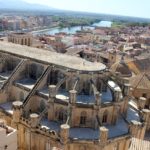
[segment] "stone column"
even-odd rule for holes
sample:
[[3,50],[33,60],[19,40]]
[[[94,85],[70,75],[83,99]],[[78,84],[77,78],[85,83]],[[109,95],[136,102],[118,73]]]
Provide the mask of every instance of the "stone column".
[[60,137],[62,141],[63,144],[67,144],[67,143],[69,140],[69,134],[70,126],[67,124],[62,124],[60,128]]
[[119,89],[115,89],[114,92],[114,94],[115,102],[119,102],[121,100],[121,96],[122,94],[121,89],[117,88]]
[[54,120],[55,119],[54,108],[54,102],[52,101],[48,101],[48,120]]
[[144,97],[140,97],[138,101],[138,105],[140,106],[137,106],[141,109],[144,109],[145,107],[146,102],[146,98]]
[[71,104],[75,104],[76,103],[77,95],[77,91],[75,90],[71,90],[69,91],[70,97],[70,102]]
[[56,85],[49,85],[49,95],[48,108],[48,118],[49,120],[53,120],[55,116],[54,113],[54,99],[56,95]]
[[140,140],[142,136],[143,138],[143,135],[141,135],[142,131],[144,127],[142,123],[134,120],[132,120],[130,126],[129,130],[132,137],[139,138]]
[[30,115],[30,124],[32,128],[35,128],[39,123],[39,115],[35,113],[31,114]]
[[143,109],[142,112],[142,117],[146,125],[146,130],[149,130],[150,128],[150,110],[148,109]]
[[49,96],[50,98],[54,98],[56,95],[56,85],[49,85]]
[[99,139],[101,144],[104,145],[107,143],[108,138],[108,134],[109,130],[105,127],[103,126],[104,127],[99,127],[100,136]]
[[[112,118],[113,116],[112,123],[115,125],[117,123],[119,112],[120,114],[119,109],[120,111],[120,106],[118,105],[114,105],[114,111],[112,115],[113,115]],[[110,122],[109,121],[109,123],[110,123]]]
[[20,101],[17,101],[13,102],[12,106],[13,104],[13,121],[14,123],[18,123],[20,120],[22,114],[23,108],[23,103]]
[[101,103],[101,94],[98,92],[96,92],[95,95],[95,102],[98,107]]
[[130,89],[131,85],[127,83],[125,83],[124,86],[124,94],[125,96],[129,96],[130,92]]
[[130,97],[126,96],[124,98],[124,103],[123,112],[125,116],[127,116],[128,104],[129,98]]

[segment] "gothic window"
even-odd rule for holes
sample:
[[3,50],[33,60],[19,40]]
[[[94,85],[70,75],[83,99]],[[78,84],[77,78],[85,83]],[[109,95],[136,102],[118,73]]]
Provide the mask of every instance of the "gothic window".
[[64,114],[65,116],[64,111],[62,107],[59,111],[58,116],[58,120],[63,122],[65,119]]
[[25,45],[27,45],[27,39],[25,39]]
[[66,121],[67,119],[67,114],[63,108],[61,108],[58,115],[58,120],[62,122]]
[[28,44],[26,45],[30,46],[30,39],[26,40],[29,42],[27,42]]
[[60,111],[59,114],[59,120],[62,121],[63,121],[63,111]]
[[21,45],[23,45],[23,39],[21,39]]
[[20,101],[24,101],[24,94],[21,90],[20,95]]
[[106,109],[103,114],[102,124],[103,123],[107,123],[108,115],[108,111]]
[[86,124],[87,116],[86,112],[81,112],[80,120],[80,124],[83,125],[85,125]]

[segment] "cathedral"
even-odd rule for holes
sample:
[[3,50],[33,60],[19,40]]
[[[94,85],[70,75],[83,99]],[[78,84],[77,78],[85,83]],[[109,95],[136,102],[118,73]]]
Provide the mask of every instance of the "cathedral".
[[[84,150],[128,150],[130,147],[132,138],[143,139],[146,131],[146,125],[150,111],[146,109],[136,110],[134,107],[127,105],[132,98],[131,93],[131,88],[129,80],[130,73],[128,70],[121,70],[124,65],[122,61],[119,66],[112,66],[112,71],[105,66],[104,64],[95,62],[90,62],[80,58],[39,49],[10,43],[0,42],[0,116],[7,121],[8,125],[18,130],[18,150]],[[119,73],[120,69],[122,74]]]

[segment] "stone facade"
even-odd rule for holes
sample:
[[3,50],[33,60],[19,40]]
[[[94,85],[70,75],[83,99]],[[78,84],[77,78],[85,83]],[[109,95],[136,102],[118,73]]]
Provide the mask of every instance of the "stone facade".
[[[10,125],[18,130],[18,146],[19,150],[48,150],[55,149],[54,147],[65,150],[128,150],[130,143],[131,137],[143,139],[145,132],[145,124],[148,118],[146,116],[144,121],[140,120],[140,116],[136,117],[138,112],[129,107],[128,106],[129,95],[130,89],[130,85],[126,83],[126,79],[118,80],[118,76],[113,75],[106,69],[105,65],[85,61],[79,58],[53,53],[45,52],[41,58],[39,55],[41,49],[34,49],[26,47],[26,52],[20,54],[21,46],[13,45],[11,48],[5,44],[0,43],[0,59],[3,60],[0,67],[0,78],[1,82],[0,99],[0,112]],[[10,60],[16,64],[9,70],[5,69]],[[32,56],[32,51],[37,50]]]

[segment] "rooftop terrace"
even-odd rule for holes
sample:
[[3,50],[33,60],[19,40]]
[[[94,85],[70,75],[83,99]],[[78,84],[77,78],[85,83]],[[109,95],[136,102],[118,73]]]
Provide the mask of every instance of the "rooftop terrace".
[[80,58],[74,56],[70,56],[63,54],[52,52],[40,49],[24,46],[11,43],[4,42],[0,42],[0,52],[6,53],[14,55],[21,57],[35,60],[39,62],[41,62],[47,64],[52,64],[60,66],[71,69],[81,71],[90,71],[92,72],[105,70],[106,66],[104,64],[100,63],[93,63]]

